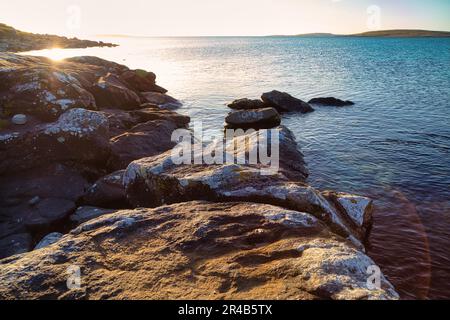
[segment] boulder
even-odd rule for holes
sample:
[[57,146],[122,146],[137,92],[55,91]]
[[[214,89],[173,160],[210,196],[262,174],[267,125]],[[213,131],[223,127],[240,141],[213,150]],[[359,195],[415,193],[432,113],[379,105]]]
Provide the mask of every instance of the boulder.
[[266,108],[262,109],[244,110],[235,111],[231,113],[227,116],[225,120],[227,129],[234,129],[241,128],[246,129],[250,128],[257,129],[270,129],[279,126],[281,123],[281,118],[278,112],[273,108]]
[[16,234],[0,239],[0,259],[15,255],[21,254],[27,252],[31,249],[32,241],[32,237],[27,233],[22,233],[20,234]]
[[88,189],[86,193],[83,197],[82,202],[85,205],[100,207],[105,208],[126,208],[129,206],[127,202],[125,193],[125,189],[123,185],[123,178],[124,170],[120,170],[103,177],[96,182]]
[[130,162],[141,158],[153,156],[169,150],[175,146],[175,143],[171,141],[173,131],[177,129],[177,127],[172,121],[156,120],[137,125],[125,133],[111,139],[111,156],[108,162],[108,167],[112,170],[118,170],[125,169]]
[[354,105],[354,102],[348,100],[346,101],[342,100],[332,97],[326,97],[324,98],[317,98],[311,99],[308,103],[317,105],[326,106],[333,106],[337,107],[348,106]]
[[148,72],[144,70],[128,70],[120,75],[120,80],[124,83],[130,88],[137,92],[152,92],[167,93],[167,90],[155,84],[156,79],[156,75],[152,72]]
[[234,101],[229,104],[228,105],[229,108],[237,110],[244,110],[261,109],[267,107],[267,105],[265,105],[265,103],[260,100],[255,99],[255,100],[245,98],[243,99],[239,99]]
[[44,58],[23,56],[7,53],[0,53],[0,103],[1,113],[5,116],[12,116],[16,114],[33,115],[44,121],[53,121],[66,111],[73,108],[96,109],[94,97],[86,90],[78,79],[72,75],[70,71],[58,67],[49,60]]
[[315,111],[309,104],[299,99],[292,96],[287,93],[274,90],[270,92],[263,94],[261,98],[262,100],[267,106],[275,108],[278,112],[282,113],[287,112],[294,112],[307,113]]
[[11,172],[16,172],[51,162],[64,161],[76,161],[81,163],[98,164],[104,163],[108,157],[110,152],[108,126],[107,118],[100,113],[83,109],[72,109],[61,115],[57,122],[31,127],[28,131],[4,133],[0,134],[0,174]]
[[155,92],[143,92],[141,93],[144,102],[149,103],[156,105],[163,109],[176,109],[181,107],[182,103],[176,99],[166,94]]
[[96,100],[97,105],[102,108],[117,108],[121,109],[130,110],[135,109],[139,107],[141,103],[139,96],[133,91],[128,88],[122,83],[118,77],[110,73],[105,76],[100,78],[97,83],[93,86],[91,90]]
[[104,215],[109,214],[117,210],[108,209],[100,208],[89,206],[84,206],[78,208],[75,213],[70,216],[70,219],[71,223],[77,226],[88,221],[95,219]]
[[56,232],[52,233],[51,233],[46,236],[35,246],[34,250],[39,250],[49,246],[59,241],[63,236],[63,234]]
[[[334,236],[325,225],[309,214],[268,205],[249,203],[225,203],[190,202],[154,209],[143,209],[120,211],[90,221],[73,230],[46,250],[39,250],[4,259],[0,265],[0,299],[173,299],[296,299],[344,299],[398,299],[398,294],[382,273],[380,277],[381,287],[373,289],[367,286],[367,270],[375,264],[370,258],[341,238]],[[68,288],[69,279],[68,270],[80,270],[81,285]]]

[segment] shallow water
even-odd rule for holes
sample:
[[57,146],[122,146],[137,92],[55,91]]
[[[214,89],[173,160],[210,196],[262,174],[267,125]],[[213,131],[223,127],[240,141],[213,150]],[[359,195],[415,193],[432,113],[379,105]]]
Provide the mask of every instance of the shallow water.
[[280,38],[212,38],[129,38],[101,39],[122,44],[117,48],[94,48],[82,50],[44,51],[46,55],[58,58],[76,55],[95,55],[136,68],[152,70],[157,74],[159,84],[168,88],[171,94],[185,103],[180,112],[191,115],[194,120],[201,119],[208,135],[218,135],[222,132],[224,116],[229,111],[225,102],[241,97],[258,98],[263,92],[275,89],[285,91],[305,100],[319,96],[334,96],[355,101],[355,106],[343,108],[317,107],[315,113],[304,115],[291,114],[282,120],[296,135],[311,171],[310,184],[322,189],[331,189],[368,195],[376,200],[375,221],[371,238],[370,254],[401,293],[403,298],[450,298],[450,39]]

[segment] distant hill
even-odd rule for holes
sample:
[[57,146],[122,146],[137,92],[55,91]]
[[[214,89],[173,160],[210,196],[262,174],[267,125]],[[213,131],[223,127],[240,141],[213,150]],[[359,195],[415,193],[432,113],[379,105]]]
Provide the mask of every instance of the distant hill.
[[70,38],[53,35],[44,34],[34,34],[17,30],[12,27],[2,23],[0,23],[0,51],[6,51],[17,52],[44,49],[56,47],[61,48],[74,48],[101,47],[105,46],[109,47],[116,46],[115,44],[86,40],[82,40],[75,38]]
[[350,36],[357,37],[450,37],[450,32],[440,31],[418,30],[410,29],[412,30],[404,29],[399,29],[397,30],[386,30],[366,32],[352,35]]
[[397,37],[401,38],[422,37],[436,38],[443,37],[450,37],[450,32],[442,31],[416,30],[410,29],[400,29],[396,30],[389,30],[373,31],[361,33],[346,35],[341,35],[329,33],[314,33],[294,35],[297,37],[384,37],[388,38],[389,37],[393,38]]

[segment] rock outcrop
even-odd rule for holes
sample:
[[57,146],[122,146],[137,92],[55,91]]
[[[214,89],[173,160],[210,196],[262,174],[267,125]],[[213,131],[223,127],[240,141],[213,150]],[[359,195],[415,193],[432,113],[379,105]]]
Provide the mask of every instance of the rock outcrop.
[[[398,295],[390,283],[381,275],[380,288],[371,291],[367,286],[367,271],[375,262],[340,238],[333,235],[324,224],[309,214],[267,205],[250,203],[224,203],[189,202],[181,204],[161,207],[156,209],[140,209],[128,211],[119,211],[88,222],[73,230],[59,241],[40,250],[2,260],[0,264],[0,299],[294,299],[397,299]],[[79,270],[79,286],[68,286],[72,270]]]
[[278,112],[273,108],[266,108],[262,109],[242,110],[232,112],[226,117],[225,121],[226,125],[225,128],[230,129],[239,129],[237,128],[247,129],[252,128],[257,130],[260,129],[270,129],[279,126],[281,123],[281,118]]
[[354,102],[348,100],[346,101],[342,100],[332,97],[327,97],[323,98],[314,98],[312,99],[307,103],[312,104],[324,106],[333,106],[338,107],[349,106],[354,105]]
[[274,90],[270,92],[263,94],[261,98],[262,100],[267,106],[275,108],[278,112],[282,113],[289,112],[294,112],[307,113],[315,111],[309,104],[299,99],[294,97],[287,93]]

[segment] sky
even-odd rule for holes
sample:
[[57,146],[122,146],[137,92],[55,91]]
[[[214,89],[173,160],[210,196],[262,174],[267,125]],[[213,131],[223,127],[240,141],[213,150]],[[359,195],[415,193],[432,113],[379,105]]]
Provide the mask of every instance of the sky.
[[142,36],[183,36],[266,35],[293,34],[324,32],[346,34],[383,29],[421,29],[450,31],[450,0],[125,0],[42,0],[38,1],[22,0],[0,0],[0,22],[8,24],[20,30],[71,36],[85,36],[119,34]]

